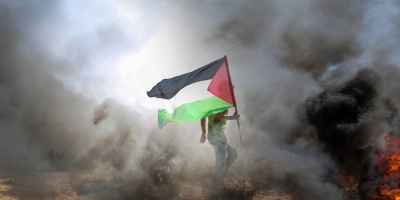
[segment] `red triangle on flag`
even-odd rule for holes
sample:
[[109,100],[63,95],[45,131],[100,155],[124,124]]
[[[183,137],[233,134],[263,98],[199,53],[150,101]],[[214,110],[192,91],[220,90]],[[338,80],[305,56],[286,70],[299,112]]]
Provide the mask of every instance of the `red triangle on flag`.
[[235,98],[234,96],[232,84],[230,75],[228,65],[226,58],[224,62],[214,76],[211,82],[208,87],[208,91],[223,100],[235,106],[236,106]]

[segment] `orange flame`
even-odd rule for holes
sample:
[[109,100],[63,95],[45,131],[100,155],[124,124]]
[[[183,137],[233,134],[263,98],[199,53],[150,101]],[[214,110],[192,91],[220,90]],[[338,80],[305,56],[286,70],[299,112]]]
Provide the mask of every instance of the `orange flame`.
[[400,138],[392,138],[387,134],[385,132],[385,138],[387,146],[386,150],[382,152],[379,158],[377,163],[378,169],[382,169],[381,174],[380,174],[383,178],[383,180],[380,187],[379,186],[380,191],[380,195],[370,198],[370,200],[400,200],[400,159]]

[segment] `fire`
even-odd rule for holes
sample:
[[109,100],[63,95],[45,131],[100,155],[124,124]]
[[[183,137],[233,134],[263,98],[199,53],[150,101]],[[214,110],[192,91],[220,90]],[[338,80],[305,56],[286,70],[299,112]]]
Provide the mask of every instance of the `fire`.
[[382,176],[382,180],[380,183],[379,191],[380,195],[370,198],[370,200],[400,200],[400,142],[400,138],[392,138],[387,134],[385,134],[385,138],[387,146],[386,150],[382,152],[379,158],[377,163],[377,167],[378,173]]

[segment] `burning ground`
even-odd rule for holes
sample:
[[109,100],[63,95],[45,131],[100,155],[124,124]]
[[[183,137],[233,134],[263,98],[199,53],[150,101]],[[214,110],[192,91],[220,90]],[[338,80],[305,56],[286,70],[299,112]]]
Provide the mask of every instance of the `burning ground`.
[[[399,189],[398,160],[398,123],[400,48],[398,37],[400,5],[397,1],[302,1],[253,1],[249,3],[228,0],[216,1],[122,1],[119,5],[112,1],[76,3],[68,1],[5,1],[0,2],[0,197],[8,199],[294,199],[395,199]],[[157,126],[156,111],[161,106],[160,100],[148,99],[145,92],[161,79],[190,71],[222,55],[228,55],[241,121],[244,143],[241,148],[234,122],[228,125],[228,140],[238,150],[239,156],[223,184],[216,186],[211,183],[215,152],[209,145],[199,143],[200,123],[170,124],[160,131]],[[186,95],[178,96],[176,102],[196,95],[197,88],[191,88]]]

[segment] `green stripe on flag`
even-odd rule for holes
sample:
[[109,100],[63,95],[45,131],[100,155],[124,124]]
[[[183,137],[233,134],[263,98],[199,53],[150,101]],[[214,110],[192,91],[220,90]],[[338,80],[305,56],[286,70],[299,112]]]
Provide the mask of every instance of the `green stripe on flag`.
[[181,105],[182,106],[177,107],[173,113],[168,113],[165,108],[158,111],[158,120],[159,128],[161,128],[167,124],[167,122],[188,122],[198,120],[218,113],[224,111],[229,108],[234,106],[233,105],[217,97],[214,96],[209,98],[189,103]]

